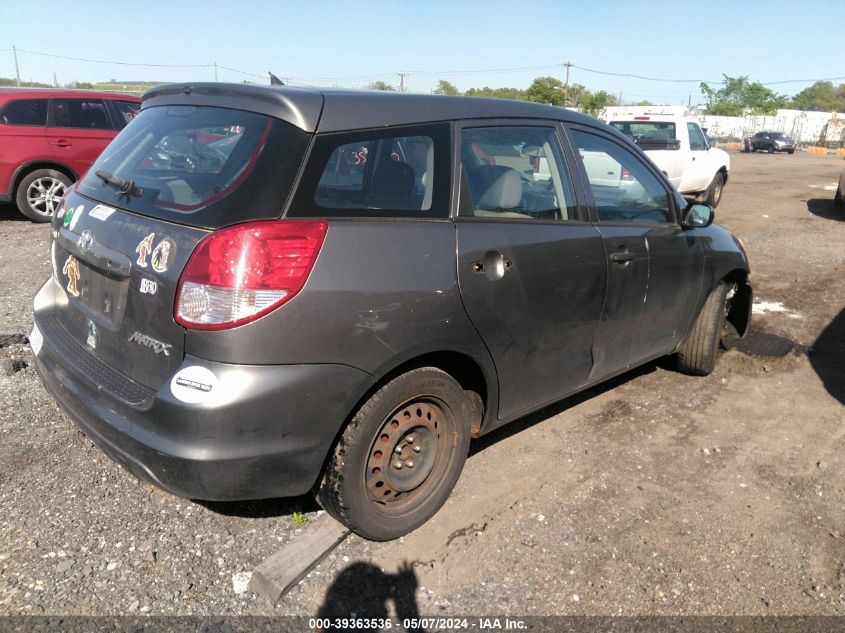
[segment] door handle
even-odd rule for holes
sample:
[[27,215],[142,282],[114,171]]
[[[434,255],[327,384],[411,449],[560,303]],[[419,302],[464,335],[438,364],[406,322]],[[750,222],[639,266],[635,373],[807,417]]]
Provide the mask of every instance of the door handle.
[[610,254],[609,259],[614,262],[621,263],[619,264],[625,265],[629,262],[635,258],[635,254],[629,250],[625,249]]
[[513,262],[503,256],[500,252],[494,251],[490,251],[485,254],[484,259],[473,262],[471,266],[473,272],[483,274],[485,274],[488,280],[494,281],[502,278],[506,272],[513,267]]
[[72,147],[73,144],[66,140],[61,139],[63,140],[58,140],[53,143],[56,147],[64,148],[71,147]]

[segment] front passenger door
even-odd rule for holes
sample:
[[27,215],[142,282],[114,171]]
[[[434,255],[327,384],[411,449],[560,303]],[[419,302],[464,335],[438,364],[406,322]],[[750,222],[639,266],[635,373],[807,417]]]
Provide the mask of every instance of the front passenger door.
[[[703,270],[703,250],[699,237],[692,232],[685,232],[677,222],[676,194],[643,159],[616,139],[595,130],[572,128],[572,135],[582,159],[585,179],[591,191],[599,230],[603,238],[608,262],[608,279],[607,294],[594,350],[595,362],[589,379],[598,380],[654,357],[672,351],[685,333],[698,298]],[[619,181],[608,182],[608,171],[619,171]]]

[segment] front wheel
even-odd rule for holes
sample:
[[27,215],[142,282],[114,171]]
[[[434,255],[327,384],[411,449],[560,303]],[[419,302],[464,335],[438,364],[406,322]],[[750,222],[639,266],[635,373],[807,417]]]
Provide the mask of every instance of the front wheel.
[[704,376],[712,373],[715,367],[715,360],[725,323],[726,311],[726,300],[728,287],[723,281],[711,293],[686,338],[677,353],[677,363],[680,370],[686,373]]
[[716,208],[720,202],[722,195],[724,183],[724,177],[721,172],[717,172],[714,177],[707,191],[706,201],[711,207]]
[[447,499],[459,477],[467,456],[470,439],[471,407],[463,389],[451,376],[436,368],[424,367],[403,374],[385,384],[363,404],[346,428],[331,455],[317,493],[319,502],[326,511],[362,537],[379,541],[391,540],[411,532],[432,517]]
[[793,148],[792,150],[788,150],[787,154],[788,153],[790,155],[794,154],[795,150]]
[[66,175],[58,171],[50,169],[40,169],[27,174],[18,185],[16,197],[17,206],[20,212],[28,218],[36,222],[49,222],[52,217],[71,181]]

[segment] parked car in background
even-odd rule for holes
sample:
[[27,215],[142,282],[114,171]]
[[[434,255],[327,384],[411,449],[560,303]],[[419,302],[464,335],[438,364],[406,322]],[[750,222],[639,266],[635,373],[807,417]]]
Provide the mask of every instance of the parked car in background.
[[425,523],[446,501],[463,468],[471,439],[654,358],[674,353],[681,371],[702,375],[712,372],[726,320],[742,335],[748,327],[752,298],[747,257],[739,239],[713,223],[712,207],[686,201],[632,140],[590,117],[555,107],[519,101],[211,83],[158,87],[145,94],[142,110],[66,196],[52,223],[52,274],[35,298],[32,343],[37,370],[49,392],[92,440],[133,474],[181,497],[229,500],[301,495],[313,490],[326,510],[365,538],[394,539]]
[[786,152],[789,154],[793,154],[796,148],[796,142],[792,137],[782,132],[762,131],[753,135],[750,142],[750,152],[762,151],[766,151],[770,153],[781,152]]
[[605,109],[602,116],[609,124],[635,142],[664,173],[681,194],[703,200],[715,208],[719,203],[730,172],[730,156],[724,151],[713,146],[695,118],[688,116],[685,108],[674,106],[649,106],[645,107],[613,106]]
[[0,202],[15,202],[21,213],[36,222],[49,222],[66,189],[83,174],[112,139],[138,113],[141,99],[132,96],[90,91],[0,88]]

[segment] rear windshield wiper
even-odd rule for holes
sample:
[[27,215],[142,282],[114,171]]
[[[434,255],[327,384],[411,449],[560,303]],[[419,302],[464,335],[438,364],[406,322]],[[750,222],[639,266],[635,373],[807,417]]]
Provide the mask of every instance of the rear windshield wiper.
[[127,195],[133,195],[139,197],[143,195],[143,190],[136,185],[133,180],[127,180],[102,170],[98,170],[94,174],[105,182],[117,188],[120,194]]

